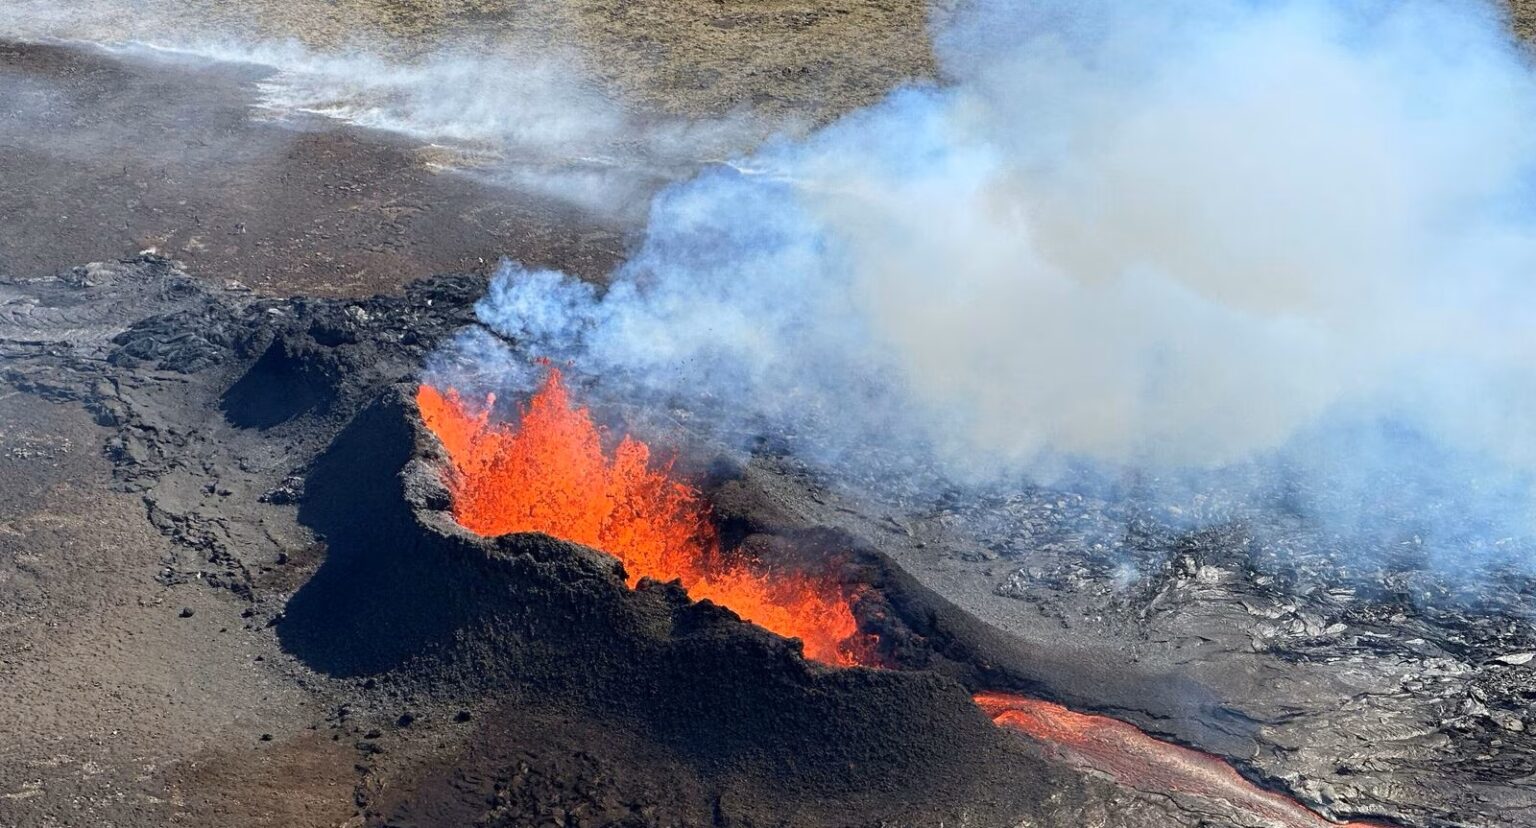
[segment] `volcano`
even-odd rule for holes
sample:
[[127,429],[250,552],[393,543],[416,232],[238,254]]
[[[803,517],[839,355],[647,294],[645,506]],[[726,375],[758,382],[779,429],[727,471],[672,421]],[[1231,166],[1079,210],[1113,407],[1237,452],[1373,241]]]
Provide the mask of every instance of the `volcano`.
[[[415,396],[419,416],[448,454],[448,468],[442,472],[456,521],[477,534],[494,537],[535,531],[610,552],[633,574],[625,578],[632,588],[643,580],[673,582],[696,600],[716,604],[748,623],[801,643],[806,658],[840,667],[888,665],[900,670],[902,656],[880,654],[878,635],[861,631],[848,595],[861,594],[879,607],[862,612],[890,635],[893,615],[889,603],[873,597],[869,581],[850,587],[824,571],[815,575],[724,555],[701,493],[668,476],[669,467],[651,468],[649,446],[625,435],[608,458],[589,412],[572,405],[560,371],[553,367],[514,425],[491,423],[494,395],[473,412],[456,391],[421,385]],[[1144,792],[1185,794],[1261,821],[1303,828],[1331,824],[1293,800],[1251,784],[1218,758],[1157,741],[1128,724],[1024,697],[986,691],[975,694],[974,701],[999,727],[1020,732]],[[909,624],[896,620],[897,636],[917,640]],[[920,600],[929,609],[946,603],[926,592]],[[807,558],[822,565],[845,556],[821,554]],[[890,567],[889,560],[875,556],[873,566]],[[945,605],[943,615],[956,615],[955,608]],[[1346,828],[1370,828],[1361,821]]]
[[174,2],[15,0],[0,13],[0,648],[0,826],[295,828],[1529,828],[1536,813],[1536,539],[1529,534],[1536,441],[1527,416],[1530,122],[1536,75],[1500,19],[1453,4],[1189,3],[627,3]]
[[[635,415],[637,402],[583,395],[591,386],[548,367],[537,392],[492,401],[406,380],[439,340],[470,324],[483,279],[449,276],[366,302],[264,299],[204,286],[161,259],[142,258],[9,286],[6,382],[51,406],[87,412],[106,439],[114,486],[146,506],[169,549],[156,577],[162,588],[229,596],[237,626],[277,644],[266,656],[327,704],[313,723],[324,741],[279,741],[274,755],[346,763],[367,820],[379,825],[526,825],[558,810],[604,824],[864,825],[885,822],[1072,825],[1164,826],[1190,820],[1311,827],[1331,820],[1440,826],[1471,773],[1487,801],[1484,825],[1518,825],[1522,787],[1497,782],[1523,773],[1524,733],[1498,724],[1521,690],[1518,631],[1448,605],[1432,617],[1373,603],[1389,622],[1346,658],[1460,639],[1466,656],[1427,656],[1397,691],[1340,707],[1318,676],[1366,680],[1337,666],[1205,648],[1181,666],[1144,657],[1107,658],[1103,637],[1032,633],[1015,608],[1091,599],[1095,573],[1056,574],[1048,548],[1021,560],[957,534],[942,500],[882,511],[830,489],[786,456],[767,451],[740,461],[671,417],[661,430]],[[1287,584],[1221,576],[1245,547],[1225,533],[1169,534],[1159,605],[1210,642],[1228,635],[1227,594],[1260,609]],[[1081,521],[1086,504],[1045,490],[999,507]],[[1432,757],[1473,748],[1497,759],[1448,766]],[[1356,727],[1400,734],[1360,752]],[[297,385],[299,403],[280,411],[266,402]],[[1254,682],[1268,665],[1285,666],[1288,681]],[[1440,738],[1415,736],[1425,710]],[[1480,708],[1458,707],[1456,692],[1475,693]],[[323,540],[324,555],[304,550],[304,534]],[[1146,609],[1100,605],[1103,617]]]
[[[516,699],[518,706],[576,712],[642,739],[669,758],[664,765],[744,797],[731,812],[748,824],[790,812],[815,825],[851,812],[896,817],[931,808],[933,786],[950,788],[939,799],[978,813],[1002,814],[1021,806],[1036,784],[1020,769],[1041,767],[1038,760],[996,730],[959,683],[939,673],[835,669],[808,658],[802,645],[748,622],[727,606],[689,598],[679,580],[633,579],[613,556],[541,533],[515,532],[486,537],[462,528],[451,509],[450,459],[415,403],[420,392],[402,385],[365,409],[318,460],[306,490],[305,518],[325,530],[333,553],[290,603],[278,634],[302,659],[339,675],[392,677],[419,692],[457,700]],[[792,540],[804,553],[852,544],[850,537],[812,536]],[[393,805],[408,813],[451,805],[408,801]],[[476,747],[487,756],[504,756],[515,750],[495,742]],[[887,565],[871,551],[851,568]]]

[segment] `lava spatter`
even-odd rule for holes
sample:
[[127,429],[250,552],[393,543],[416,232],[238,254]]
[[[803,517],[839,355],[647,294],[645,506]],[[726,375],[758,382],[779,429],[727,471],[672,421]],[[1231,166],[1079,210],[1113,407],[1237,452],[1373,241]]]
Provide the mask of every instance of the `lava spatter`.
[[680,581],[692,598],[710,600],[775,633],[802,640],[808,658],[843,667],[859,663],[860,637],[848,598],[839,586],[796,572],[773,571],[724,555],[701,493],[670,476],[668,468],[654,466],[648,445],[626,435],[609,454],[587,409],[573,405],[559,370],[552,368],[515,425],[491,420],[494,397],[470,404],[454,390],[421,385],[416,398],[425,424],[436,434],[452,460],[448,480],[455,518],[467,529],[488,536],[519,532],[540,532],[607,551],[623,562],[632,587],[642,578]]

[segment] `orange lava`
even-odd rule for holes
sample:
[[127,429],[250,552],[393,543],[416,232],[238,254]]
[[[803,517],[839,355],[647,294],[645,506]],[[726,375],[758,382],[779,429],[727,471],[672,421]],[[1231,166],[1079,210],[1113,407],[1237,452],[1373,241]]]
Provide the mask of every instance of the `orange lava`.
[[802,640],[807,657],[839,666],[857,663],[858,629],[847,597],[839,587],[792,572],[773,572],[724,556],[700,493],[669,476],[669,468],[652,468],[649,446],[626,435],[609,457],[587,409],[574,406],[559,371],[553,368],[516,425],[490,421],[493,396],[482,405],[466,403],[454,389],[442,390],[423,384],[416,397],[425,424],[436,434],[452,460],[452,472],[447,476],[456,519],[466,528],[486,537],[519,532],[540,532],[606,551],[622,561],[632,587],[645,577],[662,581],[679,580],[694,599],[708,599],[773,632]]
[[[976,703],[998,724],[1050,745],[1070,761],[1108,775],[1122,785],[1158,794],[1175,792],[1225,804],[1274,826],[1286,828],[1335,828],[1339,826],[1284,795],[1258,787],[1216,756],[1155,739],[1130,724],[1110,718],[1078,713],[1058,705],[1015,695],[985,692],[973,696]],[[1350,822],[1341,828],[1381,828],[1370,823]]]

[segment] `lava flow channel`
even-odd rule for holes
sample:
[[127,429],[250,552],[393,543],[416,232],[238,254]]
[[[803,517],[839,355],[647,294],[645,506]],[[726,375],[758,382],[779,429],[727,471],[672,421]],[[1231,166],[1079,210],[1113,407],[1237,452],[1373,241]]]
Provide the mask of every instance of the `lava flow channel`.
[[667,469],[652,469],[649,446],[626,435],[608,457],[587,409],[573,406],[559,371],[553,368],[516,425],[491,421],[494,396],[481,403],[467,403],[456,391],[421,385],[416,398],[424,422],[435,433],[451,457],[452,473],[447,476],[456,520],[467,529],[487,537],[518,532],[539,532],[603,550],[624,564],[632,588],[643,578],[680,581],[693,599],[707,599],[772,632],[802,640],[807,658],[844,667],[859,663],[860,637],[850,604],[841,587],[794,572],[772,572],[724,555],[701,494],[668,476]]
[[[1178,793],[1225,804],[1277,828],[1340,828],[1294,800],[1259,787],[1241,776],[1234,768],[1215,756],[1158,740],[1132,725],[1112,718],[1079,713],[1055,704],[1009,694],[987,692],[974,695],[974,700],[999,726],[1016,730],[1052,747],[1072,763],[1104,773],[1121,785],[1157,794]],[[1372,823],[1349,822],[1341,828],[1380,828]]]

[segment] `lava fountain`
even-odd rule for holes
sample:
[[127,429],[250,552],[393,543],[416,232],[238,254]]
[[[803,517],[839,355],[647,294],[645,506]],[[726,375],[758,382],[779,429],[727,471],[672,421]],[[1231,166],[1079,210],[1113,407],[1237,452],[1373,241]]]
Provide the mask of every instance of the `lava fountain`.
[[772,632],[802,640],[807,658],[844,667],[859,663],[863,645],[847,594],[838,585],[791,571],[777,571],[724,554],[701,493],[671,478],[669,466],[654,467],[648,445],[625,435],[609,455],[588,410],[573,405],[559,370],[552,368],[516,425],[491,421],[494,395],[477,404],[465,400],[453,389],[442,390],[423,384],[416,397],[423,420],[448,451],[453,466],[448,481],[456,520],[467,529],[485,536],[537,531],[605,551],[622,561],[632,588],[642,579],[679,580],[694,600],[707,599]]

